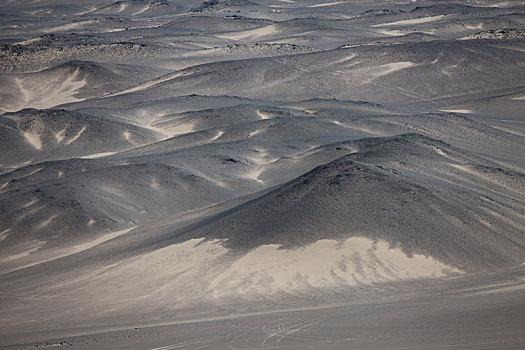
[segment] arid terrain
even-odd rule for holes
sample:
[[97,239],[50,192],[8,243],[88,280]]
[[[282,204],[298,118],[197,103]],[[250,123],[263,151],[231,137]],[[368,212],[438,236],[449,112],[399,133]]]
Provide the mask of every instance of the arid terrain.
[[525,1],[454,0],[344,1],[306,0],[80,0],[0,1],[0,347],[7,349],[59,348],[88,349],[525,349]]

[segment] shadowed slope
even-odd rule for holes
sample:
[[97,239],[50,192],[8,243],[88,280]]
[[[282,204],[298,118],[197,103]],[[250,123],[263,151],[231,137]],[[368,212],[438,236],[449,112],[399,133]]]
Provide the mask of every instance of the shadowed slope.
[[523,232],[524,218],[522,198],[525,190],[525,177],[520,174],[476,164],[475,159],[450,148],[446,144],[416,135],[357,143],[359,151],[317,168],[263,196],[221,215],[209,223],[188,232],[192,237],[212,237],[227,239],[227,246],[241,250],[252,249],[263,244],[279,244],[285,247],[301,246],[322,239],[342,239],[354,236],[386,240],[393,246],[400,246],[407,254],[422,253],[466,270],[487,269],[517,265],[525,260]]

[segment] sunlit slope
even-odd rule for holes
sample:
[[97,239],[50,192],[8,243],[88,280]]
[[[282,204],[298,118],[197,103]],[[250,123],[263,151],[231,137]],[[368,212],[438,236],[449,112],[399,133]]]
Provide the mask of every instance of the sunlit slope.
[[373,102],[423,106],[427,108],[439,108],[445,105],[496,94],[523,92],[522,66],[525,55],[512,44],[493,44],[475,41],[459,42],[436,42],[380,46],[367,46],[347,48],[301,55],[222,62],[200,65],[182,70],[172,77],[168,76],[137,88],[125,95],[121,95],[102,100],[96,100],[75,104],[75,108],[87,106],[126,105],[132,101],[139,102],[191,94],[210,95],[232,95],[251,98],[297,101],[317,97],[359,100],[365,100]]
[[159,133],[124,121],[97,117],[64,110],[44,110],[26,109],[18,112],[3,114],[0,118],[0,128],[2,135],[0,142],[4,151],[0,155],[0,162],[4,168],[19,167],[30,162],[38,162],[43,160],[62,159],[73,157],[95,157],[104,153],[112,153],[156,141],[162,138]]

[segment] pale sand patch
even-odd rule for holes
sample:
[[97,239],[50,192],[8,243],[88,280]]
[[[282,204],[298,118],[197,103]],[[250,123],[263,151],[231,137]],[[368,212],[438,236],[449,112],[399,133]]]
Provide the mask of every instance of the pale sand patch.
[[[75,245],[69,248],[59,250],[50,258],[41,260],[13,268],[9,270],[0,272],[3,274],[12,272],[21,269],[40,264],[78,253],[97,246],[105,242],[123,235],[138,227],[138,225],[130,228],[110,233],[92,241],[81,244]],[[25,252],[7,257],[8,258],[0,259],[0,261],[8,261],[21,258],[29,255],[33,252],[41,248],[46,242],[44,241],[32,241],[32,248]],[[90,220],[89,223],[90,226],[95,223],[95,220]]]
[[62,31],[69,31],[80,27],[86,24],[89,24],[94,22],[91,20],[86,20],[84,21],[77,22],[49,28],[46,29],[46,32],[50,33]]
[[126,10],[129,5],[128,3],[121,3],[120,2],[118,11],[119,13],[124,11],[125,10]]
[[479,173],[471,169],[468,164],[463,164],[447,163],[447,165],[448,165],[455,168],[472,175],[479,175]]
[[117,231],[104,235],[101,237],[91,241],[77,245],[72,246],[68,251],[68,255],[75,254],[97,246],[107,241],[114,239],[127,233],[131,231],[138,226],[134,226],[126,229]]
[[37,42],[42,40],[42,38],[40,37],[35,37],[37,38],[28,39],[17,43],[17,45],[26,45]]
[[161,134],[165,136],[164,137],[163,140],[179,135],[181,135],[193,132],[195,128],[195,124],[193,123],[185,123],[187,124],[182,124],[172,127],[163,128],[154,126],[152,125],[146,125],[141,127],[143,127]]
[[[522,197],[523,195],[522,191],[518,190],[514,187],[510,186],[506,183],[498,179],[488,175],[481,172],[472,165],[468,164],[445,163],[448,165],[461,171],[465,173],[476,177],[484,180],[509,191],[515,193],[518,197]],[[500,216],[501,215],[494,212],[490,213],[496,216]],[[478,208],[482,210],[486,210],[486,208],[480,207]],[[518,231],[522,229],[522,227],[518,227]]]
[[209,176],[206,174],[197,170],[191,169],[191,172],[200,177],[222,188],[226,188],[229,186],[228,185],[225,181],[219,180]]
[[394,62],[381,65],[377,66],[373,66],[352,70],[351,74],[361,79],[362,84],[367,84],[380,77],[415,66],[417,65],[413,62],[405,61],[401,61],[399,62]]
[[244,177],[260,183],[263,184],[264,182],[258,178],[260,177],[260,176],[264,170],[262,167],[258,166],[256,166],[256,167],[249,171],[244,174]]
[[[130,93],[141,91],[148,89],[154,86],[175,78],[185,75],[183,72],[174,72],[176,73],[171,73],[137,85],[134,87],[123,90],[113,93],[107,94],[101,98],[106,98],[125,94]],[[185,74],[190,74],[189,72]]]
[[19,245],[16,249],[16,253],[0,258],[0,262],[7,262],[20,259],[30,255],[44,246],[46,242],[38,240],[32,240]]
[[444,109],[439,111],[453,113],[468,114],[473,113],[473,111],[468,109]]
[[42,145],[40,137],[40,135],[35,133],[25,132],[24,131],[24,136],[27,141],[35,148],[38,150],[40,150],[42,149]]
[[[226,255],[228,250],[222,246],[220,240],[206,241],[202,239],[192,239],[182,243],[170,245],[114,265],[91,273],[80,276],[75,280],[79,282],[89,281],[90,285],[101,295],[107,296],[108,300],[114,302],[113,306],[133,300],[170,300],[170,302],[184,303],[196,299],[202,299],[208,293],[206,288],[209,284],[207,274],[214,275],[213,270],[220,267],[220,259]],[[113,287],[116,285],[115,281],[125,280],[135,280],[133,288],[120,289]],[[58,285],[56,289],[62,289]]]
[[314,8],[323,7],[332,6],[344,3],[347,1],[334,1],[336,2],[331,2],[318,4],[307,6],[310,8]]
[[[478,207],[490,216],[504,222],[520,231],[523,229],[522,221],[525,219],[525,215],[521,215],[517,212],[514,216],[515,218],[517,215],[517,221],[516,218],[513,220],[511,215],[503,215],[495,211],[482,206]],[[508,187],[503,186],[504,188],[509,189]]]
[[261,133],[264,129],[259,129],[257,130],[256,130],[252,132],[251,131],[248,135],[248,138],[250,138]]
[[1,232],[0,233],[0,241],[2,241],[7,238],[9,234],[12,230],[11,228],[7,229],[6,229]]
[[79,132],[69,140],[65,143],[68,145],[69,145],[78,139],[87,128],[87,126],[83,126]]
[[57,217],[58,217],[58,214],[54,214],[52,215],[40,223],[37,227],[39,229],[45,228],[46,227],[50,225],[53,220]]
[[65,133],[67,130],[67,126],[58,132],[54,134],[55,138],[57,141],[57,143],[61,143],[65,137]]
[[214,141],[218,139],[223,135],[226,133],[222,131],[218,131],[217,135],[210,139],[210,141]]
[[299,106],[279,106],[282,108],[288,108],[290,109],[302,111],[308,114],[314,114],[318,112],[315,110],[310,109],[301,107]]
[[29,207],[39,202],[39,200],[38,199],[34,199],[25,204],[20,208],[23,208],[24,209]]
[[435,15],[437,16],[424,17],[420,18],[403,20],[392,22],[378,24],[371,26],[374,27],[397,26],[399,26],[418,24],[426,23],[430,22],[437,21],[445,17],[445,15]]
[[[223,245],[223,240],[194,239],[171,245],[80,275],[64,284],[57,284],[53,288],[62,293],[67,286],[90,284],[91,291],[75,290],[76,295],[97,293],[100,301],[112,302],[112,307],[120,307],[135,303],[147,302],[151,300],[166,301],[180,305],[197,300],[216,299],[226,297],[261,297],[283,292],[292,294],[317,289],[334,290],[332,288],[374,284],[391,281],[444,276],[449,273],[461,272],[431,258],[420,255],[407,256],[398,248],[391,249],[385,241],[374,242],[365,238],[354,237],[343,241],[321,240],[305,247],[294,249],[280,249],[278,245],[263,245],[241,256],[235,255]],[[118,288],[121,282],[134,280],[134,288]]]
[[473,295],[479,295],[488,294],[501,293],[515,291],[525,289],[525,283],[521,283],[517,284],[511,285],[504,287],[492,289],[487,290],[474,293],[471,294]]
[[157,180],[157,179],[153,177],[151,181],[150,187],[154,189],[155,190],[160,193],[162,192],[162,188],[160,184]]
[[134,13],[134,15],[138,15],[143,13],[150,9],[151,7],[151,3],[148,3],[147,6],[146,6],[137,12]]
[[442,156],[446,156],[446,155],[443,150],[442,150],[439,148],[434,148],[434,149],[436,152],[437,153]]
[[80,16],[94,11],[98,9],[97,8],[96,6],[89,6],[91,7],[87,10],[82,12],[76,13],[77,16]]
[[44,168],[38,168],[29,173],[21,177],[27,177],[35,174],[41,171]]
[[402,36],[408,33],[406,31],[394,30],[381,29],[376,31],[378,32],[378,33],[391,36]]
[[375,72],[374,76],[377,77],[383,76],[401,70],[415,66],[415,63],[406,61],[401,61],[403,62],[397,62],[381,65],[377,67],[376,66],[374,70]]
[[372,129],[365,126],[356,125],[352,124],[346,124],[336,120],[333,120],[332,123],[342,127],[360,131],[373,135],[385,136],[385,134]]
[[127,130],[126,129],[123,133],[123,135],[128,142],[133,142],[130,140],[131,134],[128,130]]
[[440,277],[452,272],[458,273],[459,271],[431,258],[416,254],[409,258],[400,248],[392,248],[384,241],[375,242],[366,238],[354,237],[344,241],[322,240],[308,246],[295,249],[282,249],[274,244],[261,246],[251,251],[236,261],[228,268],[214,279],[210,287],[215,298],[231,295],[258,294],[272,294],[280,292],[292,293],[311,288],[323,288],[332,289],[332,287],[366,285],[388,281],[432,277]]
[[260,175],[264,172],[268,165],[273,163],[279,160],[279,158],[270,158],[267,150],[259,148],[255,150],[259,153],[254,157],[245,157],[254,164],[253,168],[248,171],[243,175],[244,177],[260,183],[264,183],[264,181],[260,180]]
[[501,126],[491,125],[493,128],[509,133],[523,137],[525,137],[525,133],[520,131],[504,127]]
[[279,32],[276,26],[272,24],[264,27],[250,30],[235,32],[221,34],[216,36],[220,38],[235,40],[254,39],[262,37],[271,35]]
[[76,69],[74,73],[64,78],[64,76],[58,76],[48,81],[37,83],[31,80],[26,82],[24,78],[15,78],[15,83],[23,96],[23,102],[14,108],[11,108],[11,112],[25,108],[30,108],[45,109],[68,103],[77,102],[85,99],[73,97],[83,87],[88,83],[85,79],[78,80],[79,69]]
[[484,24],[480,23],[479,24],[474,26],[472,25],[467,25],[463,26],[467,29],[472,30],[479,30],[483,29],[483,25]]
[[80,158],[84,159],[92,159],[104,157],[112,155],[118,153],[116,152],[100,152],[102,153],[98,153],[87,155]]
[[[334,64],[341,64],[352,60],[358,55],[354,53],[351,54],[346,56],[331,63]],[[347,47],[349,46],[344,46]]]
[[263,112],[259,110],[256,111],[256,112],[259,117],[264,120],[269,119],[272,117],[267,113]]

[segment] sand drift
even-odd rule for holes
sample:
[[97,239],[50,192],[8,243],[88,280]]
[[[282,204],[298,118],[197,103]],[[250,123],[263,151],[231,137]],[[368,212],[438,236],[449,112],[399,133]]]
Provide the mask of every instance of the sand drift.
[[0,5],[0,276],[0,348],[61,347],[114,349],[241,348],[322,348],[397,349],[416,348],[507,349],[524,347],[523,290],[525,254],[525,97],[524,9],[522,1],[371,1],[213,0],[64,1],[10,2]]

